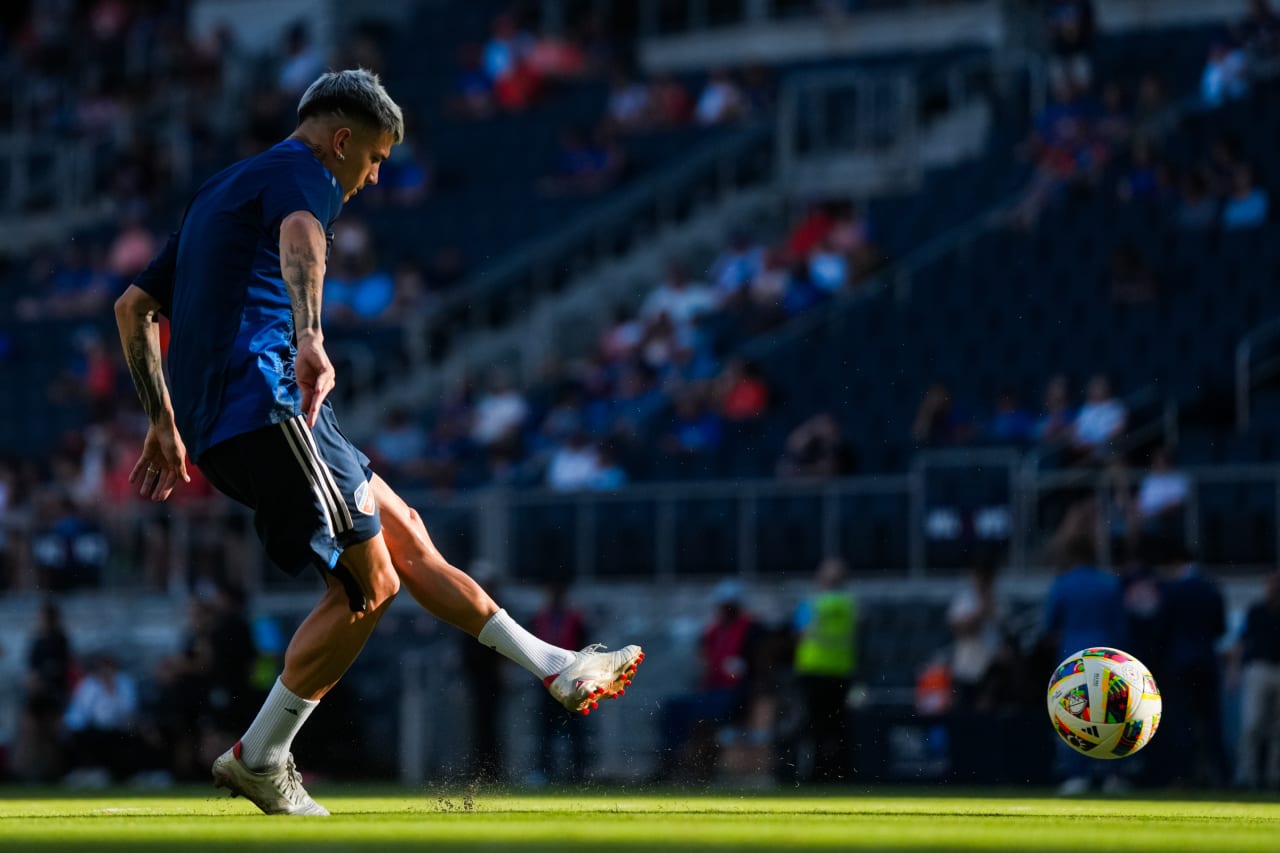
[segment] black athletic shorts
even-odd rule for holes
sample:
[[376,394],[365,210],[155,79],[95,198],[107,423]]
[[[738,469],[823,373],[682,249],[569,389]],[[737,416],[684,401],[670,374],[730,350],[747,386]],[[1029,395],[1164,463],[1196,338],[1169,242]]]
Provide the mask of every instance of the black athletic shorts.
[[[371,489],[369,459],[342,434],[329,403],[322,405],[315,428],[310,430],[302,416],[236,436],[207,449],[197,465],[214,487],[253,510],[255,527],[272,561],[288,574],[297,576],[307,565],[319,568],[323,574],[335,571],[351,593],[353,579],[337,563],[343,548],[371,539],[381,531],[380,518]],[[353,594],[352,609],[359,609]]]

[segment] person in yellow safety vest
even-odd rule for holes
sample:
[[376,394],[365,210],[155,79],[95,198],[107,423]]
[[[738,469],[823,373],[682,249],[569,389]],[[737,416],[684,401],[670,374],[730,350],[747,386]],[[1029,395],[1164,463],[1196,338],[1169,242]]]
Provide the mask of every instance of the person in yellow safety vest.
[[856,666],[857,607],[854,598],[845,588],[847,570],[843,560],[828,557],[819,566],[815,580],[817,592],[798,606],[793,625],[797,635],[794,668],[805,704],[806,725],[801,738],[811,742],[813,750],[813,773],[805,775],[805,781],[826,782],[848,781],[852,772],[852,736],[846,706],[846,700]]

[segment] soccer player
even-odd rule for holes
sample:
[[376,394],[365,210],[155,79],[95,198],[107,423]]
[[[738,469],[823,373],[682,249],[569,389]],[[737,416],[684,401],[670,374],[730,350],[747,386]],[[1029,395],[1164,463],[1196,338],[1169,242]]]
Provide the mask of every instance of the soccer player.
[[[360,69],[325,73],[306,90],[298,106],[298,126],[290,137],[260,155],[238,162],[207,180],[190,201],[179,230],[115,304],[116,317],[128,365],[150,426],[131,479],[145,497],[162,502],[187,475],[187,455],[220,491],[254,510],[255,528],[274,563],[292,575],[314,566],[326,580],[326,591],[290,641],[281,675],[244,737],[213,764],[214,783],[248,799],[268,814],[328,815],[303,789],[289,748],[316,704],[345,673],[402,584],[426,610],[469,633],[534,674],[567,709],[587,714],[599,699],[621,695],[644,656],[638,645],[605,654],[596,645],[575,653],[540,641],[517,624],[469,576],[449,564],[434,546],[419,515],[368,468],[369,460],[342,435],[327,397],[336,382],[321,328],[321,297],[330,228],[345,201],[378,180],[379,167],[403,136],[403,116],[375,75]],[[157,315],[170,318],[169,386],[162,371]]]

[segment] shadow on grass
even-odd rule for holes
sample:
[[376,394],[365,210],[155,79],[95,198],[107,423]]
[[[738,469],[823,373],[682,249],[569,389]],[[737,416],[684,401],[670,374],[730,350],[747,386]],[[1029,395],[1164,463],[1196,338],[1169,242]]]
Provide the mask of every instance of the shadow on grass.
[[[70,843],[66,841],[24,840],[19,849],[45,853],[81,853],[88,850],[116,853],[158,853],[170,850],[187,853],[252,853],[258,850],[305,850],[322,853],[363,853],[367,850],[428,850],[432,853],[488,853],[500,850],[518,850],[522,853],[597,853],[603,848],[612,853],[683,853],[688,850],[799,850],[890,850],[894,853],[948,853],[952,852],[981,853],[985,850],[1003,853],[1015,853],[1015,848],[1006,847],[976,848],[973,843],[949,845],[935,841],[923,844],[895,845],[891,848],[851,844],[849,840],[814,841],[792,844],[765,843],[749,844],[739,840],[718,841],[713,839],[701,838],[688,844],[659,844],[646,840],[561,841],[425,841],[420,839],[399,841],[356,841],[274,840],[255,843],[251,841],[197,841],[188,844],[176,839],[130,841],[126,843]],[[1037,853],[1035,848],[1019,847],[1016,853]],[[5,848],[4,840],[0,840],[0,850]]]

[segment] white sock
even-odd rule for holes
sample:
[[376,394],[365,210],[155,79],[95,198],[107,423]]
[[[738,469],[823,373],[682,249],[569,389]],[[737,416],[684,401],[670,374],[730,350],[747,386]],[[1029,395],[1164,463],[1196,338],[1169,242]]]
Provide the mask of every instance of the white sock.
[[300,698],[294,694],[277,678],[275,683],[257,716],[241,739],[242,750],[240,760],[251,770],[257,771],[278,766],[284,762],[296,735],[319,702]]
[[504,609],[499,609],[487,622],[478,636],[479,642],[493,649],[524,668],[541,680],[557,675],[575,659],[575,653],[544,642],[531,634],[511,618]]

